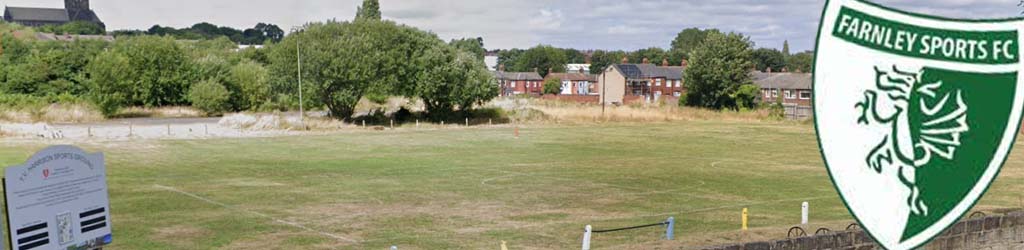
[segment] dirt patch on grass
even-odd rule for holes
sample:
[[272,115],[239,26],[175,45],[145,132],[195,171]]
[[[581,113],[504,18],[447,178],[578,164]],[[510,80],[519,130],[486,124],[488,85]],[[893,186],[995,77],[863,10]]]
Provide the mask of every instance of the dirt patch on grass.
[[211,232],[205,229],[191,226],[181,225],[175,225],[175,226],[156,228],[152,236],[154,241],[166,243],[181,249],[194,249],[203,245],[203,238],[210,234]]

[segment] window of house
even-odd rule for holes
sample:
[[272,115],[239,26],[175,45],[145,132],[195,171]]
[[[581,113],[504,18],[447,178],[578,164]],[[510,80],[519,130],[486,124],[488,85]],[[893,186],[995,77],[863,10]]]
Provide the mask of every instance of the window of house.
[[673,94],[673,96],[678,97],[680,97],[681,96],[681,92],[677,91],[676,90]]
[[681,80],[674,80],[674,86],[677,88],[681,87]]
[[796,97],[792,90],[785,90],[784,93],[786,99],[796,99]]
[[655,87],[656,86],[662,86],[662,79],[658,78],[660,79],[656,79]]
[[516,83],[515,81],[511,81],[511,88],[515,88],[516,87]]
[[771,97],[773,98],[777,98],[778,96],[778,90],[776,89],[772,89],[771,92]]
[[809,91],[801,91],[799,94],[799,98],[805,100],[810,99],[811,97],[811,92]]

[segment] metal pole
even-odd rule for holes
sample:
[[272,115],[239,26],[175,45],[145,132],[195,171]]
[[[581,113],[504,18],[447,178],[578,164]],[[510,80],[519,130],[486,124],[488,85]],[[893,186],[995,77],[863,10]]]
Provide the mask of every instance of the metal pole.
[[674,217],[669,217],[667,221],[666,235],[666,239],[669,240],[673,240],[674,232],[674,226],[675,222]]
[[582,250],[590,250],[590,243],[591,239],[592,229],[591,225],[586,225],[585,227],[585,231],[582,244]]
[[606,103],[607,89],[606,87],[607,83],[606,79],[607,71],[607,67],[602,74],[602,83],[601,81],[602,89],[601,93],[602,113],[602,117],[606,116],[605,115]]
[[298,83],[300,107],[300,123],[304,125],[304,109],[302,85],[302,77],[301,58],[300,49],[301,45],[300,41],[302,40],[298,36],[296,39],[297,46],[296,47],[297,61],[298,73],[297,71],[298,79]]

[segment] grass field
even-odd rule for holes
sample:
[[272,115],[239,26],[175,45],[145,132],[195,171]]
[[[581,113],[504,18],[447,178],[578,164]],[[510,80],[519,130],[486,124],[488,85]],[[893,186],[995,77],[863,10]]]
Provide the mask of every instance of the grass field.
[[[664,230],[654,229],[594,235],[594,249],[692,248],[734,241],[785,237],[786,229],[799,222],[801,201],[810,201],[813,227],[843,228],[852,221],[829,181],[819,155],[812,125],[787,123],[690,121],[666,123],[564,126],[554,125],[523,128],[518,140],[510,127],[494,128],[341,132],[329,135],[269,138],[91,143],[80,145],[90,151],[106,152],[116,242],[109,249],[384,249],[395,244],[401,249],[498,249],[501,240],[507,241],[510,249],[578,249],[584,224],[605,228],[657,222],[674,215],[677,220],[675,241],[658,240]],[[1024,160],[1018,147],[978,210],[1018,207],[1024,184]],[[5,166],[22,163],[33,152],[46,146],[43,142],[6,141],[0,145],[0,164]],[[740,233],[740,211],[746,206],[750,211],[750,233]]]

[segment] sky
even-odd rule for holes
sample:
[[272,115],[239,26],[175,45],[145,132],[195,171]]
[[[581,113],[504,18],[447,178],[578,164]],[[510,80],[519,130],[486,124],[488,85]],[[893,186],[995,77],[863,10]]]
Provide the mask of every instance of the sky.
[[[751,37],[757,47],[781,48],[784,41],[788,40],[793,52],[813,49],[815,36],[824,0],[380,0],[384,18],[433,32],[445,40],[466,37],[482,37],[487,49],[529,48],[541,44],[580,49],[632,50],[651,47],[667,48],[678,32],[689,27],[711,28],[742,33]],[[285,31],[308,22],[352,19],[361,0],[176,0],[172,1],[142,0],[91,0],[92,7],[111,30],[126,29],[147,29],[154,24],[183,28],[199,22],[205,22],[242,29],[255,26],[259,22],[275,23]],[[1021,15],[1024,8],[1017,6],[1020,0],[875,0],[881,4],[921,13],[959,18],[1001,18]],[[0,0],[0,5],[26,7],[63,7],[63,0]]]

